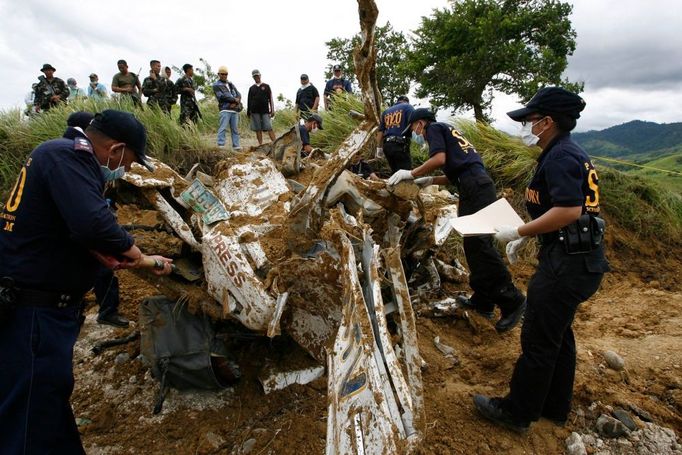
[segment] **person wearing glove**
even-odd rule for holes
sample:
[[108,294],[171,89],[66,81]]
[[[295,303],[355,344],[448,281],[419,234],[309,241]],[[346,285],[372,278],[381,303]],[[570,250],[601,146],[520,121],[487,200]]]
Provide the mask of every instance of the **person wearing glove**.
[[[424,108],[413,110],[406,132],[410,131],[416,143],[427,143],[429,150],[429,159],[420,166],[412,170],[399,170],[390,177],[387,184],[392,185],[404,180],[410,180],[420,177],[414,182],[421,186],[432,184],[441,185],[451,184],[457,186],[459,195],[458,216],[470,215],[496,201],[496,192],[495,187],[484,166],[481,158],[475,149],[462,134],[448,124],[437,122],[434,113]],[[473,291],[471,299],[462,299],[460,303],[489,319],[493,318],[495,305],[500,307],[501,317],[496,324],[496,331],[503,332],[510,330],[521,320],[525,307],[525,297],[512,283],[511,276],[490,235],[466,237],[463,240],[464,251],[470,271],[469,284]],[[440,168],[445,175],[423,177]]]
[[526,207],[533,221],[518,227],[500,226],[495,236],[500,242],[507,243],[507,253],[511,262],[524,242],[531,236],[539,236],[538,268],[528,284],[526,313],[521,335],[522,354],[517,360],[511,380],[509,393],[503,398],[492,398],[482,395],[474,395],[474,405],[484,417],[500,425],[518,432],[526,432],[531,422],[543,417],[561,425],[566,422],[570,410],[575,372],[576,352],[572,323],[579,304],[595,293],[609,267],[604,255],[603,242],[590,242],[589,248],[572,251],[571,242],[564,242],[570,229],[560,235],[559,230],[575,223],[579,218],[596,216],[599,212],[599,187],[597,175],[588,155],[569,135],[586,104],[581,97],[560,87],[547,87],[538,91],[525,107],[508,113],[509,117],[520,123],[522,140],[527,146],[539,145],[542,150],[534,173],[526,191]]
[[380,119],[380,123],[376,137],[377,146],[375,158],[380,159],[386,158],[392,173],[402,169],[412,169],[412,164],[410,152],[410,134],[407,121],[414,109],[409,103],[408,96],[402,95],[397,98],[397,103],[382,112]]

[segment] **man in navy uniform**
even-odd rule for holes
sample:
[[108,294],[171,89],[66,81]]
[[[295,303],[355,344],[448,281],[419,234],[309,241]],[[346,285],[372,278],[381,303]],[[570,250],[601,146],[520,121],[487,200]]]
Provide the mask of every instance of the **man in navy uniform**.
[[[105,183],[121,176],[136,161],[151,169],[145,158],[146,133],[142,124],[129,113],[111,110],[96,115],[84,133],[78,130],[68,131],[70,136],[42,143],[30,154],[0,215],[0,372],[0,445],[3,454],[46,453],[84,454],[69,400],[74,382],[72,367],[73,348],[81,325],[82,297],[93,285],[99,265],[93,253],[116,258],[127,267],[139,267],[150,262],[134,244],[134,239],[117,224],[103,196]],[[156,274],[171,273],[171,260],[155,255],[151,260],[157,267]]]
[[302,146],[301,155],[305,157],[311,153],[313,149],[310,143],[310,133],[314,133],[318,130],[323,130],[322,119],[320,115],[315,113],[310,115],[303,124],[299,124],[299,130]]
[[[487,172],[480,156],[471,143],[449,124],[436,122],[435,114],[426,108],[420,108],[413,111],[409,121],[414,140],[419,144],[428,143],[430,159],[413,170],[399,170],[392,175],[388,181],[389,185],[394,185],[403,180],[411,180],[440,168],[445,175],[434,177],[425,177],[415,180],[418,185],[423,186],[433,184],[444,185],[451,184],[457,187],[459,195],[458,215],[463,216],[472,214],[494,202],[497,198],[494,184]],[[464,251],[470,271],[470,286],[474,292],[468,301],[462,302],[483,316],[492,319],[496,304],[501,309],[501,317],[495,325],[497,332],[509,331],[520,321],[526,306],[524,295],[513,285],[510,274],[493,242],[492,235],[464,237],[463,242]]]
[[412,164],[410,152],[410,143],[411,133],[408,122],[410,116],[414,109],[409,103],[409,97],[402,95],[397,98],[397,103],[385,110],[381,115],[380,123],[378,131],[376,135],[377,148],[375,158],[383,158],[385,157],[393,173],[401,169],[412,170]]

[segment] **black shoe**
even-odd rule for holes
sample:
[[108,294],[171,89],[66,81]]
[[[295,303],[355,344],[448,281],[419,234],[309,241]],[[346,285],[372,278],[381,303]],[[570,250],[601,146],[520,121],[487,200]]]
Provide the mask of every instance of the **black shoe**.
[[484,417],[493,422],[515,432],[523,434],[528,431],[530,424],[527,422],[521,422],[513,418],[512,415],[501,407],[501,398],[489,398],[483,395],[478,395],[478,394],[473,397],[474,404],[479,413]]
[[129,326],[129,320],[117,313],[115,313],[108,315],[104,316],[100,316],[96,319],[98,324],[111,325],[111,326],[120,327],[124,328]]
[[550,415],[543,413],[542,416],[544,419],[548,420],[554,424],[555,425],[560,427],[564,427],[567,423],[567,417],[558,417]]
[[479,315],[488,320],[492,320],[494,316],[494,311],[481,311],[477,309],[476,304],[472,303],[470,299],[463,295],[457,295],[456,300],[458,305],[466,310],[475,311]]
[[527,304],[527,302],[524,298],[524,300],[513,312],[506,316],[501,317],[499,321],[496,323],[495,327],[498,333],[502,333],[510,330],[514,328],[519,322],[522,318],[525,312]]

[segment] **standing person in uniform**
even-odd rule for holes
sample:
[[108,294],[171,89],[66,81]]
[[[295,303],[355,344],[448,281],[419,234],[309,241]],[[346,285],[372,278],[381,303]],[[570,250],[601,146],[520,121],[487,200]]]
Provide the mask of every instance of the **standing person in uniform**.
[[344,92],[352,93],[352,87],[350,81],[345,78],[342,70],[340,64],[335,64],[333,67],[333,77],[326,82],[324,93],[324,105],[326,110],[331,110],[332,106],[331,99],[332,94],[336,94],[338,95]]
[[129,97],[137,107],[142,107],[141,98],[140,99],[141,86],[139,78],[136,74],[128,71],[128,66],[125,60],[121,59],[116,63],[120,73],[115,74],[112,79],[111,89],[113,93],[118,93],[123,97]]
[[305,120],[312,112],[317,112],[319,104],[319,93],[315,86],[311,83],[310,83],[308,75],[304,73],[300,77],[301,87],[298,89],[295,100],[296,112],[299,116]]
[[193,66],[187,62],[183,67],[184,75],[177,80],[175,84],[176,93],[179,93],[180,97],[180,113],[179,122],[182,126],[190,122],[195,123],[199,120],[200,113],[195,94],[197,87],[193,79]]
[[[483,165],[482,159],[471,143],[450,125],[436,121],[434,113],[424,107],[412,111],[409,122],[413,137],[418,144],[428,143],[430,159],[413,170],[398,170],[388,180],[388,185],[394,185],[403,180],[410,180],[441,168],[445,176],[424,177],[414,181],[421,186],[433,184],[443,185],[452,184],[458,188],[459,196],[458,216],[463,216],[472,214],[494,202],[497,198],[494,184]],[[492,236],[472,236],[463,238],[463,246],[470,272],[469,284],[474,292],[468,303],[471,308],[489,319],[493,317],[495,304],[500,308],[501,316],[494,327],[501,333],[512,329],[519,321],[523,315],[526,305],[524,295],[513,285],[510,274],[493,242]]]
[[175,84],[172,80],[172,72],[170,67],[167,66],[163,69],[166,76],[165,80],[166,86],[166,104],[168,107],[168,111],[170,115],[173,106],[178,102],[178,94],[176,90]]
[[0,445],[3,454],[45,453],[85,454],[69,401],[74,385],[72,365],[73,349],[82,321],[82,297],[93,285],[99,265],[93,253],[117,257],[127,267],[134,268],[154,264],[159,275],[171,273],[171,260],[158,256],[146,257],[134,243],[134,239],[117,224],[103,196],[105,182],[121,177],[135,160],[151,169],[145,158],[146,133],[142,124],[129,113],[107,109],[95,117],[84,133],[78,130],[71,131],[73,139],[61,138],[42,143],[30,154],[0,215],[0,326]]
[[408,122],[410,116],[414,109],[409,103],[409,97],[402,95],[397,98],[397,103],[387,109],[381,114],[379,127],[376,136],[377,148],[375,158],[379,159],[385,157],[393,174],[401,169],[412,170],[412,164],[410,152],[411,133]]
[[142,86],[142,93],[148,98],[146,103],[150,106],[157,106],[164,112],[168,114],[170,113],[170,106],[168,103],[168,96],[166,92],[169,87],[165,78],[160,75],[161,65],[160,61],[151,59],[149,76],[144,79]]
[[247,116],[251,121],[251,130],[255,131],[259,145],[262,145],[262,132],[266,130],[272,143],[275,141],[275,135],[272,128],[271,119],[274,115],[275,111],[271,88],[268,84],[261,82],[261,74],[256,68],[252,73],[255,84],[250,87],[247,99]]
[[491,398],[481,395],[474,395],[474,405],[483,416],[498,424],[517,432],[525,432],[532,422],[544,417],[559,425],[565,424],[570,410],[575,372],[576,350],[572,324],[578,306],[597,292],[604,273],[610,270],[603,249],[603,222],[599,217],[599,191],[597,175],[588,155],[569,135],[586,104],[582,98],[560,87],[548,87],[539,90],[524,108],[509,112],[508,116],[522,125],[522,139],[527,146],[539,145],[542,149],[534,174],[526,191],[526,205],[532,221],[517,228],[501,227],[495,237],[502,242],[508,242],[506,249],[510,261],[515,261],[519,250],[530,236],[538,236],[540,243],[537,268],[528,285],[527,308],[521,335],[522,353],[515,365],[508,395],[503,398]]
[[225,143],[227,127],[229,123],[231,133],[232,149],[236,151],[241,150],[239,133],[238,129],[239,119],[239,113],[243,108],[241,101],[241,95],[232,82],[228,81],[228,70],[226,66],[221,66],[218,71],[219,80],[214,83],[212,88],[218,102],[220,115],[219,126],[217,136],[217,146],[224,147]]
[[70,92],[63,80],[54,76],[55,68],[46,62],[40,70],[44,75],[39,77],[39,82],[35,89],[34,103],[35,107],[35,112],[46,111],[60,103],[66,103],[68,97]]

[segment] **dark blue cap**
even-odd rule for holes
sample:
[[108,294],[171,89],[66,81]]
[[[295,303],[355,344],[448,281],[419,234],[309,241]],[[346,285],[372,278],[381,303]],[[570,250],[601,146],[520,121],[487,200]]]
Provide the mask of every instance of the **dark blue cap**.
[[436,121],[435,113],[427,108],[416,108],[410,115],[408,121],[408,125],[405,129],[401,134],[404,135],[410,130],[412,123],[422,119],[430,121]]
[[72,112],[67,119],[67,126],[72,127],[80,127],[84,132],[94,117],[93,113],[85,111],[78,112]]
[[145,150],[147,137],[145,128],[142,123],[129,112],[108,109],[100,113],[95,114],[94,118],[89,126],[97,130],[108,137],[114,140],[123,142],[134,151],[138,159],[137,161],[151,171],[154,172],[154,166],[146,160]]
[[529,115],[534,113],[547,114],[557,114],[564,115],[573,119],[579,119],[581,111],[585,108],[586,103],[580,96],[561,87],[546,87],[539,90],[523,108],[508,112],[507,115],[515,121],[522,121]]

